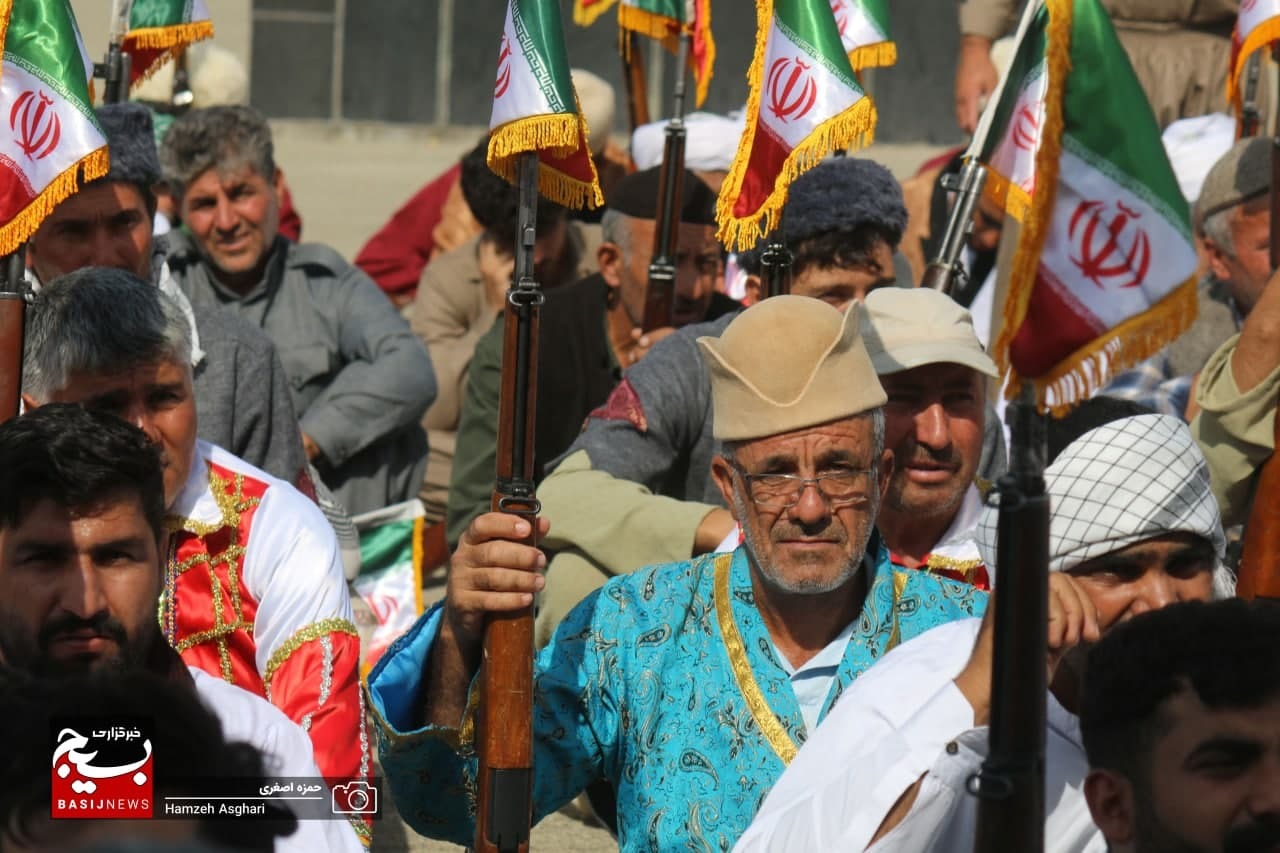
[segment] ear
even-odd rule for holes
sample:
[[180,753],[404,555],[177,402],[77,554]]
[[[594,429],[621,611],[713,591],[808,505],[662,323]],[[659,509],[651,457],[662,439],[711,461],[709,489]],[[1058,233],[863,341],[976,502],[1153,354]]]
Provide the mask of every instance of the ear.
[[881,501],[882,503],[887,494],[895,466],[894,452],[890,449],[884,449],[879,464],[879,488]]
[[272,186],[277,195],[282,198],[285,185],[285,179],[284,170],[276,164]]
[[1084,793],[1093,820],[1109,844],[1109,849],[1118,853],[1132,845],[1135,840],[1136,803],[1132,783],[1119,773],[1108,769],[1095,769],[1090,771],[1084,782]]
[[597,256],[600,272],[607,285],[612,288],[617,288],[621,286],[621,269],[624,262],[623,252],[616,243],[608,242],[602,242],[597,251]]
[[31,396],[26,393],[22,393],[21,398],[24,411],[32,411],[38,408],[40,404]]
[[717,455],[712,459],[711,468],[712,477],[720,491],[725,505],[740,524],[746,522],[742,519],[737,517],[736,503],[734,499],[734,480],[735,472],[732,466],[724,456]]
[[1209,271],[1217,281],[1225,282],[1231,280],[1231,271],[1228,265],[1228,255],[1212,239],[1205,237],[1203,243],[1204,249],[1208,264]]
[[752,305],[759,301],[761,290],[761,281],[760,276],[753,274],[748,274],[745,279],[743,304]]

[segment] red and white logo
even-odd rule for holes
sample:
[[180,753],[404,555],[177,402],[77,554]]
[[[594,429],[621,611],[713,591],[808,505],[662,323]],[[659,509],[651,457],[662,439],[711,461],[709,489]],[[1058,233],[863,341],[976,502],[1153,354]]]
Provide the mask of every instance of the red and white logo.
[[52,761],[52,788],[51,817],[78,819],[126,819],[149,818],[153,816],[153,760],[151,742],[136,726],[113,726],[91,729],[80,726],[88,735],[73,727],[62,728],[56,735]]
[[815,105],[817,96],[817,83],[811,71],[812,66],[797,58],[785,57],[774,61],[768,73],[766,85],[770,100],[769,109],[776,118],[783,121],[799,120],[809,113]]
[[40,160],[52,153],[59,143],[61,130],[59,118],[52,99],[43,92],[28,90],[19,95],[10,111],[10,126],[21,149],[29,159]]
[[1137,224],[1142,215],[1121,202],[1108,203],[1085,200],[1078,205],[1070,220],[1068,231],[1075,253],[1071,259],[1082,275],[1099,287],[1133,288],[1142,285],[1150,269],[1151,257],[1150,240],[1146,231]]
[[511,56],[512,52],[509,41],[504,33],[502,39],[499,60],[499,68],[494,90],[495,99],[503,97],[509,88],[512,70],[511,65]]
[[838,32],[843,41],[846,36],[846,31],[848,26],[850,13],[845,3],[845,0],[831,0],[830,6],[834,16]]
[[1015,147],[1027,151],[1034,151],[1039,137],[1040,123],[1036,110],[1037,105],[1025,104],[1015,115],[1012,132],[1012,140]]
[[1240,7],[1240,16],[1246,15],[1253,11],[1257,4],[1257,0],[1242,0]]

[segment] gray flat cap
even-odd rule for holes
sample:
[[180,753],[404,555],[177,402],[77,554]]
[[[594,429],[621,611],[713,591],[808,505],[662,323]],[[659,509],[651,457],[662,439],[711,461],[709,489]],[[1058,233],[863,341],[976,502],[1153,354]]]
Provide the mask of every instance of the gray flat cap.
[[1271,155],[1273,140],[1269,135],[1240,140],[1215,163],[1206,176],[1195,210],[1194,225],[1197,232],[1202,231],[1205,220],[1214,214],[1248,202],[1269,192],[1271,185]]

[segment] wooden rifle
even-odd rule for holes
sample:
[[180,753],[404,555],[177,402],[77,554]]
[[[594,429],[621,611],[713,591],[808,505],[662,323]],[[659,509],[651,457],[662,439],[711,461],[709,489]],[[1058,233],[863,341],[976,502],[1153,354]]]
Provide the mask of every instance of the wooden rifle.
[[928,263],[921,282],[920,287],[931,288],[949,294],[954,290],[957,281],[964,282],[968,274],[959,260],[972,230],[974,212],[986,180],[986,168],[972,155],[964,160],[958,175],[944,174],[939,190],[956,193],[955,201],[951,208],[945,232],[936,257]]
[[0,287],[0,424],[15,417],[19,414],[22,377],[26,299],[25,288],[25,247],[20,247],[17,251],[5,257],[0,272],[3,277]]
[[[1280,599],[1280,455],[1274,452],[1262,465],[1258,474],[1249,517],[1245,530],[1237,583],[1237,596],[1248,599],[1255,598]],[[1276,192],[1280,176],[1280,115],[1277,115],[1273,141],[1271,165],[1270,228],[1270,262],[1272,270],[1280,269],[1280,193]],[[1280,448],[1280,411],[1278,411],[1273,436],[1273,448]]]
[[[474,850],[478,853],[527,853],[532,809],[533,610],[531,606],[515,612],[490,615],[486,623],[480,679],[481,699],[477,732],[479,789]],[[519,206],[514,271],[505,309],[495,484],[490,509],[523,517],[532,530],[524,544],[536,545],[537,516],[540,510],[534,487],[534,437],[540,304],[544,297],[533,270],[538,180],[537,153],[521,153],[518,163]]]
[[131,71],[131,56],[123,50],[123,43],[129,29],[132,0],[112,0],[108,48],[104,61],[94,65],[94,76],[104,80],[103,103],[120,103],[128,100]]
[[644,58],[638,48],[639,44],[636,34],[629,30],[621,30],[619,36],[627,103],[630,130],[633,134],[638,127],[650,122],[648,105],[647,82]]
[[1044,478],[1045,420],[1036,410],[1033,386],[1024,381],[1021,397],[1010,405],[1011,438],[1009,471],[998,481],[997,563],[994,602],[994,648],[988,754],[979,773],[969,779],[969,791],[979,798],[975,853],[1044,850],[1047,659],[1049,504]]
[[672,326],[675,295],[676,260],[687,133],[683,118],[685,91],[685,72],[690,36],[684,32],[680,38],[676,69],[673,116],[665,128],[663,161],[660,174],[653,251],[649,269],[642,329],[647,332]]

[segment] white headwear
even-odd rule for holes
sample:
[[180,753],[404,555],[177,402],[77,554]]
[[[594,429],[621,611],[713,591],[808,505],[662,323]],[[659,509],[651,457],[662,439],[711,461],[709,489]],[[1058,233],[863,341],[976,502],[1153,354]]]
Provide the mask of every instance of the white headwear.
[[[1214,581],[1215,595],[1231,595],[1235,582],[1222,564],[1226,544],[1218,505],[1212,493],[1207,463],[1185,423],[1176,417],[1152,414],[1120,419],[1089,431],[1067,446],[1045,472],[1046,488],[1050,498],[1049,570],[1063,571],[1141,541],[1174,533],[1192,533],[1211,542],[1218,560]],[[977,526],[978,545],[987,566],[995,568],[998,508],[986,507]]]
[[1182,194],[1193,207],[1199,197],[1207,174],[1216,162],[1232,148],[1236,135],[1236,121],[1232,116],[1220,113],[1178,120],[1169,125],[1162,134],[1162,140]]
[[[733,118],[705,112],[695,112],[685,116],[686,134],[685,167],[690,170],[709,171],[727,171],[732,164],[746,121],[741,117]],[[667,120],[642,125],[633,132],[630,155],[638,171],[661,165]]]

